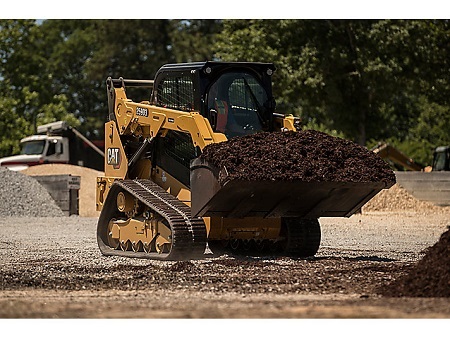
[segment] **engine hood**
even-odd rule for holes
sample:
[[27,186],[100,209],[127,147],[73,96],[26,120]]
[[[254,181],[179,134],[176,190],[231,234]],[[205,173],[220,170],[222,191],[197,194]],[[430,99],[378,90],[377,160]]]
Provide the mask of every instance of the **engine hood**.
[[0,159],[0,165],[1,167],[5,167],[11,170],[18,171],[24,170],[25,169],[31,166],[42,164],[42,155],[14,155],[16,156],[5,157]]

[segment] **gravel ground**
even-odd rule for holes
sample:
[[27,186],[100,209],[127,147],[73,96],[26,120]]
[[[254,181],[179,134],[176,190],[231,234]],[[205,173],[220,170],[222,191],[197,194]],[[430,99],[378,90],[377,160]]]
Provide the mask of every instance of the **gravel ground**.
[[163,262],[102,256],[97,247],[95,236],[96,218],[66,217],[33,218],[25,217],[5,217],[0,220],[0,317],[121,318],[328,318],[450,318],[450,298],[437,298],[387,297],[379,295],[381,289],[388,287],[396,279],[408,273],[425,254],[424,249],[436,243],[449,224],[448,214],[422,214],[410,212],[390,213],[373,212],[347,218],[331,218],[321,219],[323,243],[314,259],[294,259],[270,256],[256,257],[223,256],[188,262]]
[[[417,201],[396,185],[380,193],[363,208],[361,213],[348,218],[324,218],[320,220],[322,228],[322,244],[315,258],[303,259],[269,256],[242,256],[224,255],[199,261],[183,262],[163,262],[102,256],[98,249],[95,236],[98,211],[92,213],[94,188],[85,189],[80,195],[80,207],[93,217],[63,216],[46,191],[33,179],[15,172],[0,170],[0,215],[0,318],[242,318],[450,318],[450,299],[446,297],[395,297],[385,296],[396,282],[411,274],[423,259],[427,248],[435,244],[450,225],[450,207],[439,207]],[[43,166],[35,171],[53,172],[57,174],[72,172],[74,167]],[[94,181],[99,172],[77,168],[76,174],[82,176],[82,182]]]

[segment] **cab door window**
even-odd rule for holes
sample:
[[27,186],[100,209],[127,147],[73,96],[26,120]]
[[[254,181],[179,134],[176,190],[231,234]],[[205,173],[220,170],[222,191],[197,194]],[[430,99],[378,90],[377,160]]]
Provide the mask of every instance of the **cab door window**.
[[57,141],[55,140],[52,140],[48,141],[48,147],[46,155],[48,156],[55,155],[56,153],[56,145]]
[[213,122],[216,131],[224,133],[227,137],[231,137],[255,133],[262,130],[261,116],[264,105],[267,100],[267,94],[264,88],[255,77],[250,74],[243,72],[233,72],[221,75],[212,85],[209,90],[208,99],[208,111],[214,115]]

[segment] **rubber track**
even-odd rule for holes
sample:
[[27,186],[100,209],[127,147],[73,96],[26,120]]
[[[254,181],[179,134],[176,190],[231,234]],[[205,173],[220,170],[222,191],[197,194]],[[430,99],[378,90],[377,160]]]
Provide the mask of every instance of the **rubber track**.
[[307,257],[311,257],[315,255],[319,249],[321,238],[321,233],[319,221],[316,219],[286,218],[284,220],[287,230],[287,240],[284,252],[287,256]]
[[[99,219],[98,228],[97,232],[98,236],[99,247],[102,253],[106,255],[110,255],[150,259],[161,260],[185,260],[203,258],[206,246],[206,228],[203,219],[199,217],[195,218],[191,218],[191,211],[189,207],[156,184],[152,180],[138,179],[136,180],[116,180],[111,188]],[[114,213],[115,203],[115,198],[119,190],[116,189],[121,189],[128,192],[150,208],[154,212],[165,218],[172,231],[172,246],[170,252],[160,254],[156,252],[147,253],[143,252],[124,251],[112,249],[103,242],[101,230],[106,231],[107,226],[111,217],[107,216]],[[106,214],[102,217],[103,211]],[[111,196],[111,200],[107,199]]]

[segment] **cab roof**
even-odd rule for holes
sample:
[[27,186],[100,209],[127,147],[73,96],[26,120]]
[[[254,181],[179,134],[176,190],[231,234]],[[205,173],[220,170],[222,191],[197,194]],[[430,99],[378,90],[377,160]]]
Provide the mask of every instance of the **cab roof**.
[[273,71],[276,69],[273,63],[249,62],[233,62],[211,61],[206,61],[202,62],[180,63],[169,64],[163,65],[157,72],[166,71],[172,71],[195,70],[201,70],[206,72],[208,66],[212,70],[216,68],[222,68],[220,69],[231,68],[250,68],[269,69]]

